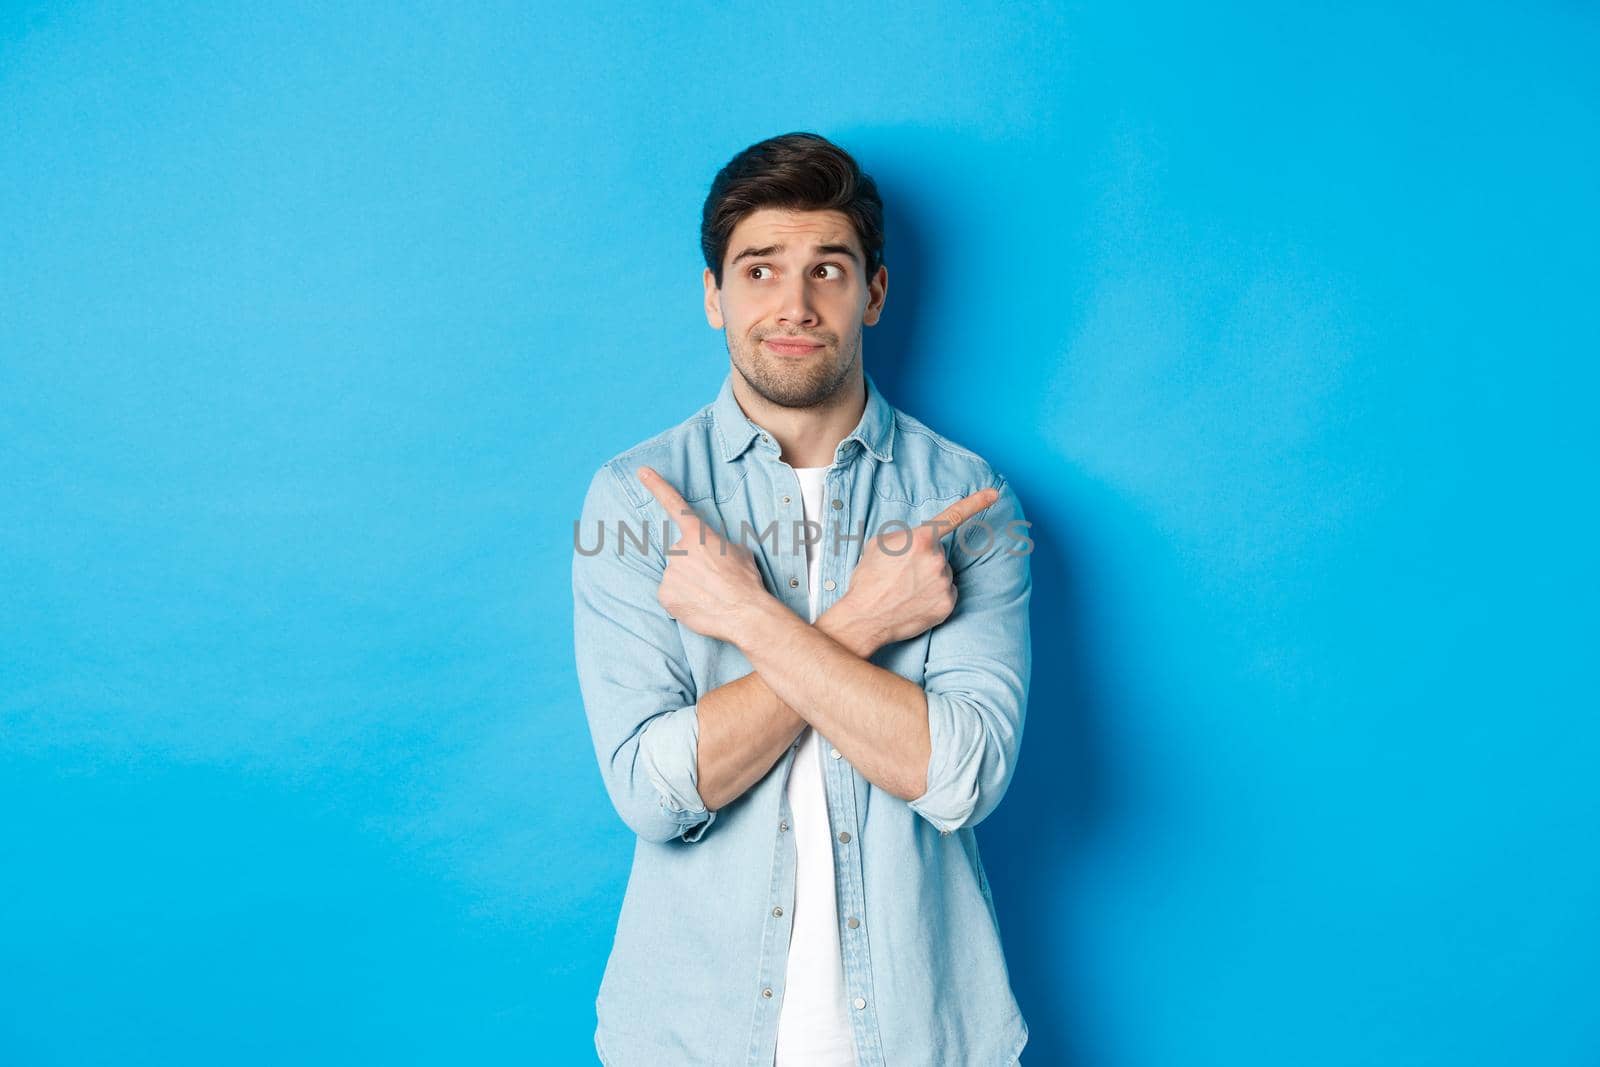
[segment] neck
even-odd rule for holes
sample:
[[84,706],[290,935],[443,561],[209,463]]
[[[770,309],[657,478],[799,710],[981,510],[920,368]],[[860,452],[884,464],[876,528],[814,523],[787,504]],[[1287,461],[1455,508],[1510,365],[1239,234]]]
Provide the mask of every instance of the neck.
[[833,463],[838,445],[859,423],[865,409],[866,395],[864,378],[859,364],[830,397],[817,405],[805,408],[786,407],[770,402],[755,391],[735,367],[733,378],[733,393],[745,415],[772,436],[780,444],[782,460],[792,467],[825,467]]

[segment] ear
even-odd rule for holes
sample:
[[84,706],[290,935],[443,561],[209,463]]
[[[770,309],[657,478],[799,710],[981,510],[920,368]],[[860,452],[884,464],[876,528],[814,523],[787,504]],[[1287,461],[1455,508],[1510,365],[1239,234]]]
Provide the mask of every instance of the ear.
[[886,265],[880,265],[868,287],[868,301],[863,316],[863,324],[869,326],[875,325],[881,314],[886,299],[888,284],[888,274]]
[[716,285],[714,275],[710,268],[705,268],[703,274],[703,283],[705,290],[705,312],[709,325],[715,329],[724,329],[725,323],[721,308],[720,290]]

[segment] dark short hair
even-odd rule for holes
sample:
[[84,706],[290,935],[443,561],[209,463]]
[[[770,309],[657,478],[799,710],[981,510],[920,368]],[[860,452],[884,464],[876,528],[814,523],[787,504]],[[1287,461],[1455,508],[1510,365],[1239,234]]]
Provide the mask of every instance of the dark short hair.
[[701,241],[707,267],[712,271],[718,289],[723,283],[723,262],[731,235],[740,220],[758,209],[767,207],[801,211],[836,210],[849,217],[865,254],[865,275],[870,281],[881,265],[884,240],[882,203],[874,180],[864,173],[850,154],[817,133],[794,132],[766,139],[742,150],[716,174],[703,207]]

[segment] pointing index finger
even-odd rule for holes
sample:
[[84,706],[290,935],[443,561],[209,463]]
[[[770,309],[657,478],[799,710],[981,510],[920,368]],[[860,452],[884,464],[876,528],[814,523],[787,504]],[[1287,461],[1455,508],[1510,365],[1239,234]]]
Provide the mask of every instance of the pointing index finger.
[[975,492],[949,506],[928,522],[933,525],[940,539],[951,533],[964,522],[992,504],[999,497],[999,491],[991,486]]
[[650,466],[639,466],[635,472],[640,481],[661,505],[671,520],[682,526],[691,521],[698,521],[698,516],[672,485]]

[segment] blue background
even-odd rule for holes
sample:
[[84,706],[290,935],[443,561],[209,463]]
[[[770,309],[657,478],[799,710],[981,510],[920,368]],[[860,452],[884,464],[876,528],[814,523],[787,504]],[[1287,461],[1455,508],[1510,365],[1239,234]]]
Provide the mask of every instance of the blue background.
[[824,4],[778,12],[741,5],[320,8],[221,14],[208,5],[6,5],[0,36],[0,1063],[590,1063],[593,1005],[632,853],[600,784],[570,658],[570,526],[596,465],[712,399],[728,358],[701,311],[698,212],[714,171],[745,144],[797,128],[838,139],[880,180],[888,206],[886,321],[866,333],[866,363],[892,402],[986,456],[1013,480],[1034,524],[1036,674],[1022,761],[1005,803],[980,831],[1035,1065],[1591,1065],[1600,1061],[1595,961],[1600,958],[1600,730],[1594,690],[1598,13],[1581,3],[1201,7],[1173,2],[1015,8]]

